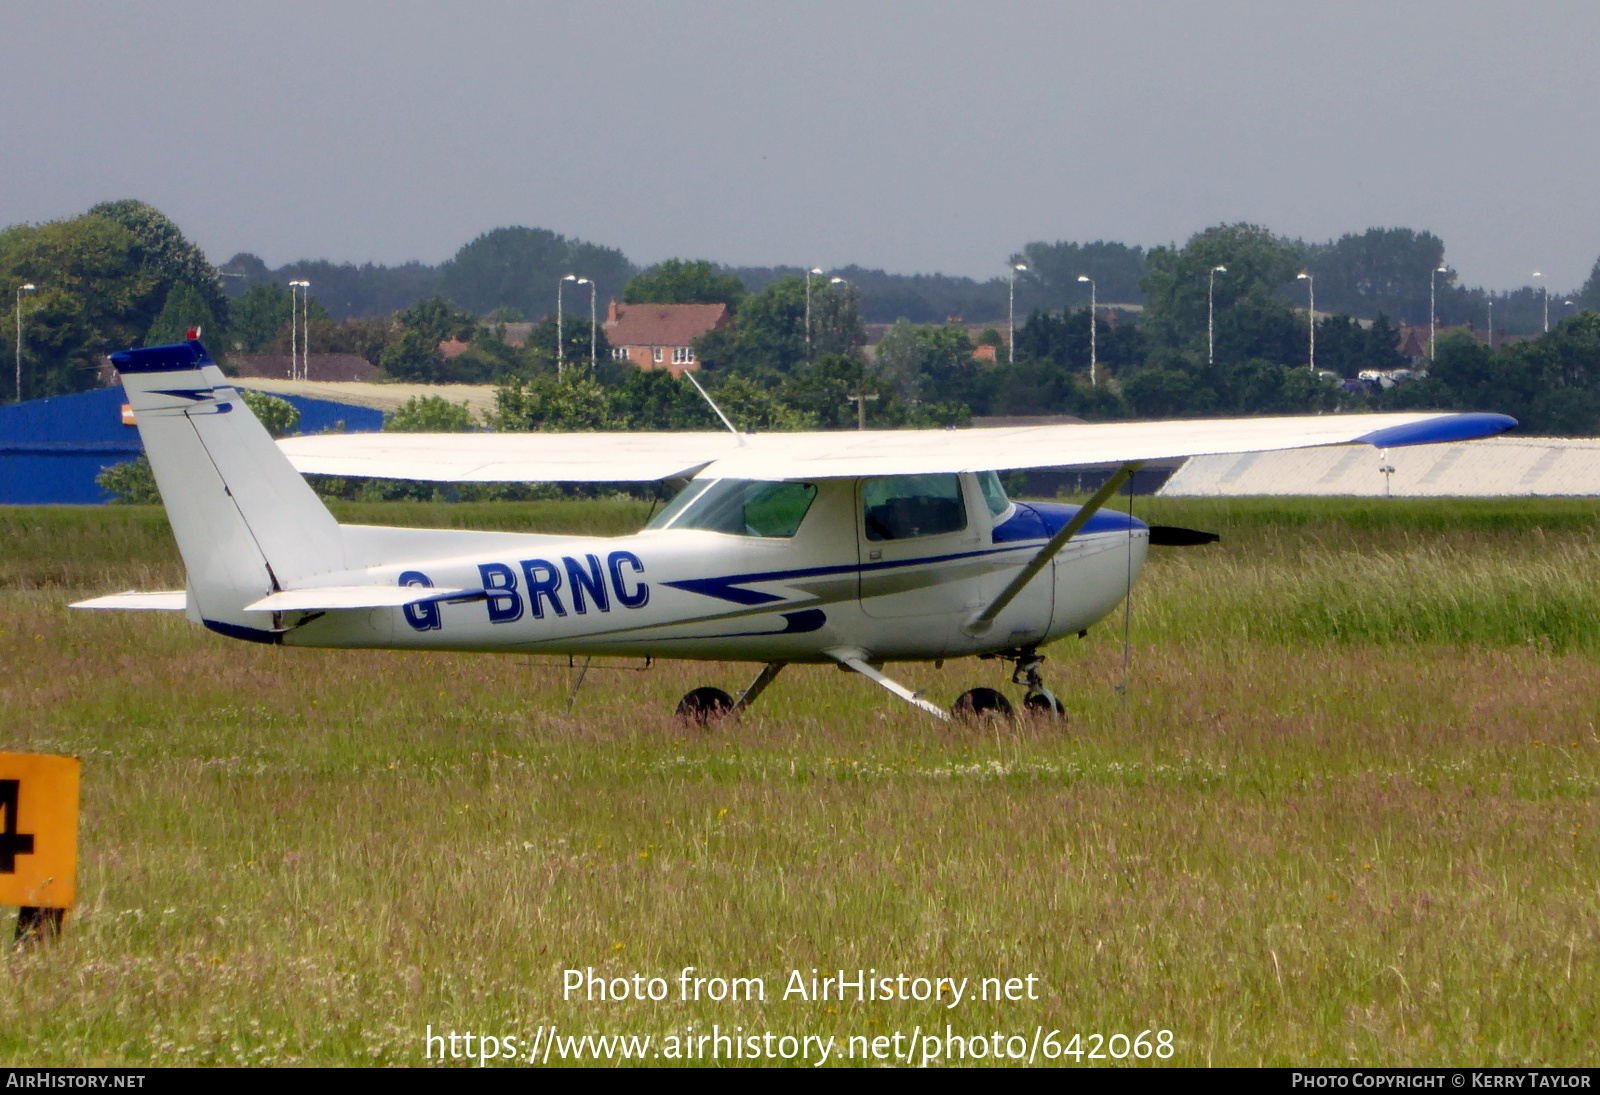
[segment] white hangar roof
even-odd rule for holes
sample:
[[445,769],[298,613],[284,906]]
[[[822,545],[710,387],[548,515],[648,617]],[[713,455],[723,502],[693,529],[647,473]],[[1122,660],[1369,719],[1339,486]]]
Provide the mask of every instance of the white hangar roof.
[[[1198,456],[1191,458],[1171,476],[1157,494],[1172,497],[1277,495],[1378,496],[1600,496],[1600,438],[1501,437],[1472,441],[1380,450],[1364,444],[1235,455]],[[1388,476],[1380,469],[1393,468]]]

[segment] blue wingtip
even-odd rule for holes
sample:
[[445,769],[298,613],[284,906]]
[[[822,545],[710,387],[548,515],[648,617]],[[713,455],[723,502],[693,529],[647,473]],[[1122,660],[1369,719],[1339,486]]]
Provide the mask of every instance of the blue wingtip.
[[1517,426],[1517,420],[1507,415],[1488,413],[1463,413],[1442,416],[1414,423],[1386,428],[1372,432],[1357,439],[1378,448],[1402,447],[1412,445],[1464,441],[1495,436]]
[[119,373],[151,373],[193,370],[213,362],[201,342],[196,339],[180,343],[119,351],[109,356]]

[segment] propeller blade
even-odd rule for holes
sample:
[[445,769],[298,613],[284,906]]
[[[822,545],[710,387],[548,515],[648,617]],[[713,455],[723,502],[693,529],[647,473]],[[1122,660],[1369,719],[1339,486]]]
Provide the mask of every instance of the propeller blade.
[[1156,546],[1169,546],[1178,547],[1203,545],[1218,542],[1220,538],[1219,534],[1175,526],[1151,525],[1149,529],[1149,544]]

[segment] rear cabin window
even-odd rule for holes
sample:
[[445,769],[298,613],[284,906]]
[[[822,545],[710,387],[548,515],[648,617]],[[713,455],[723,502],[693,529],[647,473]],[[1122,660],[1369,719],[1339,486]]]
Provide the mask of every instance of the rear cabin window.
[[966,528],[967,520],[959,476],[954,474],[928,474],[867,480],[863,486],[863,513],[866,538],[875,541],[906,539],[958,531]]
[[816,496],[816,487],[809,483],[722,479],[691,481],[673,501],[645,527],[652,529],[697,529],[745,536],[787,538],[795,535]]

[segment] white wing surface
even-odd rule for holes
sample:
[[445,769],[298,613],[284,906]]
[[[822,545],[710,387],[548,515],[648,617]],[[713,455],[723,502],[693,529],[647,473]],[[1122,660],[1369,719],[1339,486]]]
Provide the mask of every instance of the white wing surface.
[[742,436],[703,432],[660,433],[346,434],[290,438],[278,443],[303,473],[453,482],[603,482],[648,481],[692,476],[764,479],[802,479],[983,471],[1108,464],[1202,455],[1267,451],[1359,443],[1385,448],[1490,437],[1516,425],[1515,420],[1503,415],[1428,412],[1007,427],[975,429],[774,433]]
[[628,482],[690,477],[707,464],[739,447],[739,440],[727,432],[584,433],[413,433],[323,434],[282,439],[279,444],[299,472],[310,474],[452,482]]

